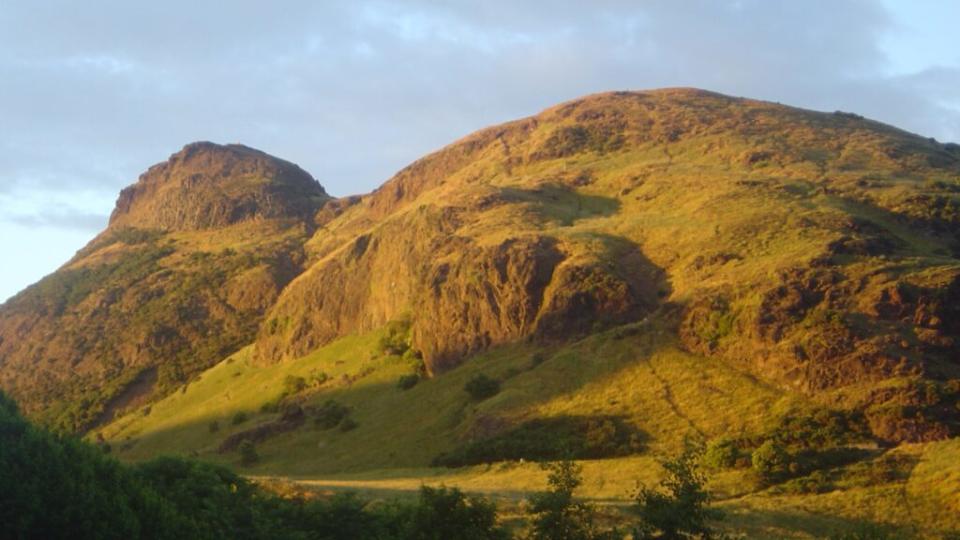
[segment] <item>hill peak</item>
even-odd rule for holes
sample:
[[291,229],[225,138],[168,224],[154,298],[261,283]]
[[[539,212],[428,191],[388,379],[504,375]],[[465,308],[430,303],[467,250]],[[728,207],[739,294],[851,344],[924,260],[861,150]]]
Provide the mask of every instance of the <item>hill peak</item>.
[[194,230],[220,227],[253,219],[287,218],[308,219],[329,196],[313,177],[296,165],[255,149],[239,144],[224,145],[203,141],[189,144],[166,161],[150,167],[136,183],[122,190],[110,220],[110,227],[127,226],[168,230]]

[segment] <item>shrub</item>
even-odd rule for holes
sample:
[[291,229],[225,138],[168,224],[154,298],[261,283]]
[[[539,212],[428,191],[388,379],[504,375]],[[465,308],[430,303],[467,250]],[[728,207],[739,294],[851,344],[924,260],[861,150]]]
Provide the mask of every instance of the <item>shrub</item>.
[[710,443],[705,452],[703,458],[704,465],[710,468],[717,469],[726,469],[736,467],[741,457],[741,452],[734,440],[725,438],[721,438]]
[[232,418],[231,423],[234,425],[238,425],[243,423],[247,421],[249,417],[247,413],[243,411],[238,411]]
[[768,482],[774,482],[782,480],[788,477],[796,471],[796,465],[791,454],[786,450],[782,444],[773,440],[767,440],[752,453],[751,460],[753,469],[759,474],[761,478]]
[[349,415],[350,408],[333,400],[329,400],[316,410],[314,421],[316,427],[323,430],[328,430],[336,427]]
[[815,471],[807,476],[793,479],[783,484],[781,488],[785,493],[796,494],[816,494],[823,493],[833,490],[833,485],[827,474],[822,471]]
[[302,377],[291,375],[287,375],[284,380],[283,391],[285,395],[293,395],[299,393],[307,388],[307,381]]
[[837,411],[826,409],[818,409],[811,411],[803,411],[785,415],[778,420],[776,426],[771,429],[767,437],[787,446],[793,445],[805,448],[816,448],[833,447],[866,439],[869,431],[862,416],[844,411]]
[[419,364],[418,369],[423,366],[422,356],[422,352],[418,350],[411,347],[402,353],[402,358],[406,361],[413,363]]
[[218,420],[214,420],[209,423],[208,428],[208,429],[210,433],[215,433],[219,431],[220,430],[220,426]]
[[530,497],[528,513],[531,521],[530,540],[594,540],[617,539],[622,537],[614,530],[603,530],[596,524],[597,512],[595,506],[574,499],[574,492],[582,483],[581,471],[582,467],[571,461],[565,460],[559,462],[544,464],[543,468],[548,471],[548,490]]
[[399,538],[420,539],[449,539],[460,538],[474,540],[506,540],[510,538],[509,532],[497,525],[496,505],[484,497],[467,497],[457,488],[434,488],[422,486],[417,504],[405,512],[401,519]]
[[244,466],[249,466],[257,463],[260,459],[253,442],[249,440],[245,440],[239,445],[238,450],[240,457],[240,463]]
[[311,378],[311,382],[313,386],[317,387],[321,386],[325,383],[330,379],[329,375],[325,372],[322,371],[317,373],[312,374]]
[[400,356],[407,352],[410,347],[410,322],[407,320],[390,321],[387,325],[385,334],[381,337],[378,343],[378,350],[384,354]]
[[500,392],[500,383],[496,380],[489,377],[483,374],[481,374],[472,378],[465,384],[464,389],[474,401],[481,401],[492,397]]
[[580,459],[593,459],[634,454],[644,449],[644,435],[618,418],[612,417],[557,417],[531,420],[506,432],[489,438],[469,442],[449,452],[436,457],[433,461],[434,466],[456,467],[501,461],[524,459],[539,461],[558,460],[567,458]]
[[339,424],[339,428],[341,432],[348,432],[353,430],[358,427],[358,423],[354,420],[348,416],[343,418]]
[[408,390],[414,387],[420,381],[420,376],[416,374],[408,374],[400,377],[397,384],[398,388],[402,390]]
[[721,537],[718,533],[708,526],[708,521],[723,519],[722,513],[707,507],[710,498],[705,488],[706,478],[697,466],[703,454],[702,446],[686,441],[683,452],[678,457],[661,463],[667,473],[665,478],[656,489],[641,487],[635,497],[638,513],[641,520],[633,538],[695,538],[708,539]]

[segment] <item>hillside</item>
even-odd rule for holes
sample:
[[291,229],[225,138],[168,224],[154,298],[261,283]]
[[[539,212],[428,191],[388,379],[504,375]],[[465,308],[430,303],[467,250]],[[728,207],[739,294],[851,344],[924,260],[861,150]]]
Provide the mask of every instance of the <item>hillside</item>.
[[[289,285],[269,312],[254,344],[254,358],[263,364],[297,358],[341,336],[371,331],[395,320],[410,320],[412,348],[421,353],[429,373],[438,374],[489,346],[530,338],[544,344],[643,319],[656,310],[669,311],[684,350],[718,358],[761,378],[844,407],[867,409],[872,432],[888,441],[940,439],[956,429],[955,389],[958,326],[957,201],[960,150],[845,113],[824,114],[690,90],[595,95],[550,109],[535,117],[484,130],[417,162],[325,224],[305,246],[313,265]],[[949,394],[947,402],[925,402],[929,393]]]
[[[406,167],[371,194],[334,199],[297,166],[238,145],[191,144],[122,192],[109,227],[63,268],[0,307],[0,385],[22,402],[29,416],[63,429],[105,438],[122,459],[139,460],[174,452],[236,466],[238,443],[254,440],[262,459],[249,472],[401,489],[425,477],[489,491],[526,491],[543,483],[540,470],[518,460],[555,459],[566,451],[587,462],[589,496],[616,499],[637,479],[656,479],[656,456],[674,451],[692,434],[720,456],[713,487],[744,527],[760,527],[771,505],[812,524],[805,534],[822,534],[818,514],[942,530],[960,527],[947,511],[960,488],[955,467],[933,472],[955,455],[960,416],[960,149],[843,112],[823,113],[689,89],[597,94],[553,107],[538,115],[476,132]],[[482,375],[498,387],[472,397],[463,388]],[[914,507],[903,511],[902,493],[909,493]],[[772,469],[756,469],[766,454]]]
[[112,417],[114,411],[159,398],[252,340],[263,314],[271,307],[283,287],[303,269],[303,245],[313,230],[312,213],[329,198],[315,180],[295,166],[246,147],[194,143],[143,174],[137,183],[122,192],[108,228],[59,270],[9,300],[0,310],[0,385],[11,393],[30,415],[65,431],[80,431]]

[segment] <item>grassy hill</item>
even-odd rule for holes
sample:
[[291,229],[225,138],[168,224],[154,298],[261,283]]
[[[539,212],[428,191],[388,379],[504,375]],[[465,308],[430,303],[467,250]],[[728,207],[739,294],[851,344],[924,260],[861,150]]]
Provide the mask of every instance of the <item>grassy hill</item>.
[[[242,441],[252,442],[260,460],[241,470],[256,476],[292,478],[319,489],[411,490],[422,482],[452,484],[513,499],[543,486],[544,472],[533,462],[573,455],[585,466],[584,494],[620,506],[637,481],[652,483],[661,476],[658,457],[675,454],[689,437],[704,442],[717,504],[731,513],[730,527],[756,537],[820,537],[863,518],[931,537],[960,527],[953,508],[960,495],[956,439],[960,428],[960,149],[846,113],[822,113],[688,89],[590,95],[518,121],[481,130],[408,166],[371,194],[332,200],[296,166],[243,147],[192,146],[152,170],[120,199],[116,223],[65,268],[0,308],[0,381],[18,396],[40,387],[57,401],[27,404],[33,416],[88,432],[123,459],[137,461],[173,452],[239,468]],[[36,374],[51,372],[67,383],[44,384]]]

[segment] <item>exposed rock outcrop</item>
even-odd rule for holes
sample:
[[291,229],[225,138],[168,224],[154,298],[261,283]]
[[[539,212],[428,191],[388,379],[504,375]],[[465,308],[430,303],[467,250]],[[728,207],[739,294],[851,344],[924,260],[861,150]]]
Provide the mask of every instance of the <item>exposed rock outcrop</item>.
[[110,227],[132,227],[170,231],[218,228],[249,220],[282,218],[309,219],[329,197],[318,182],[307,173],[295,165],[243,145],[219,145],[207,142],[197,142],[186,146],[163,163],[151,167],[136,183],[122,191],[110,220]]

